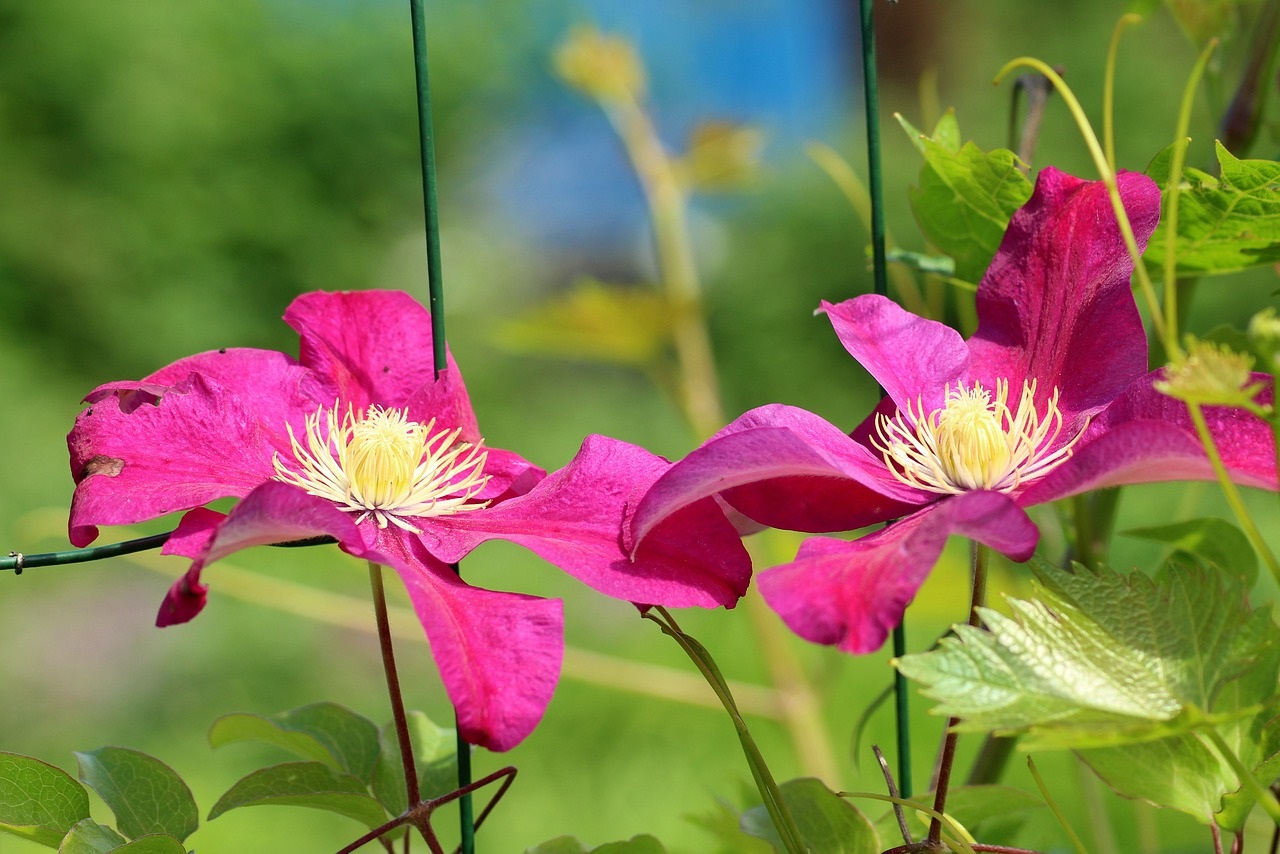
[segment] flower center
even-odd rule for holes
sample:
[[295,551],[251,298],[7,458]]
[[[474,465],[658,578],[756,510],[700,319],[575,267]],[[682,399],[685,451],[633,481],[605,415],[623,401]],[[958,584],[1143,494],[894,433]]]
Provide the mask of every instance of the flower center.
[[448,515],[482,508],[488,503],[472,501],[490,479],[483,472],[487,454],[482,443],[457,442],[461,428],[433,432],[434,419],[425,424],[408,419],[407,411],[373,406],[359,418],[351,407],[340,421],[336,402],[332,410],[322,407],[306,419],[305,447],[288,427],[296,469],[288,466],[277,452],[273,461],[277,480],[300,487],[308,493],[333,501],[345,510],[360,513],[357,523],[372,517],[382,529],[390,523],[414,533],[420,533],[406,518]]
[[997,379],[994,396],[980,384],[947,386],[944,406],[925,415],[921,401],[892,418],[879,415],[871,442],[880,451],[890,471],[905,484],[931,492],[954,494],[978,488],[1007,492],[1043,476],[1069,458],[1084,429],[1063,446],[1053,447],[1063,425],[1056,387],[1042,415],[1035,407],[1036,381],[1025,382],[1015,415],[1008,406],[1008,382]]

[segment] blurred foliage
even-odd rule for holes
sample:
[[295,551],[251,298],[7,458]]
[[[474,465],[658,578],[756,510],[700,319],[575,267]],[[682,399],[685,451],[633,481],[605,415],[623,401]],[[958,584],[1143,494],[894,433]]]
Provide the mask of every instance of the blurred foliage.
[[[302,290],[388,286],[424,292],[420,189],[407,10],[393,0],[235,0],[189,3],[0,0],[0,396],[10,403],[0,424],[0,528],[10,549],[58,548],[46,525],[22,520],[32,508],[65,508],[71,489],[62,441],[80,398],[96,382],[142,375],[186,353],[228,345],[292,347],[279,313]],[[3,749],[56,759],[104,743],[130,744],[170,760],[207,804],[257,764],[245,744],[212,755],[198,734],[218,715],[241,708],[265,715],[321,698],[338,700],[378,721],[387,715],[375,645],[370,637],[215,593],[207,616],[162,634],[149,627],[167,580],[129,560],[0,578]],[[646,250],[605,259],[564,256],[524,243],[482,192],[494,178],[488,142],[542,109],[594,109],[581,99],[552,97],[551,48],[580,13],[576,4],[489,0],[481,4],[427,3],[450,335],[488,439],[549,467],[565,462],[587,432],[606,432],[677,457],[693,442],[663,394],[634,367],[507,352],[494,346],[495,321],[514,318],[558,293],[563,314],[604,293],[573,288],[579,280],[652,281]],[[729,414],[783,400],[852,427],[872,406],[876,390],[812,309],[869,290],[865,231],[828,178],[796,152],[770,147],[748,192],[700,202],[693,225]],[[675,851],[706,850],[710,835],[685,816],[706,811],[746,776],[732,730],[720,713],[566,678],[537,734],[508,756],[477,756],[477,775],[511,761],[523,771],[480,839],[487,850],[517,850],[567,833],[596,843],[652,832]],[[1103,57],[1119,7],[1103,0],[1036,5],[1004,0],[907,0],[877,6],[886,109],[931,128],[949,105],[981,151],[1006,147],[1010,90],[989,85],[1004,60],[1031,52],[1060,67],[1098,123]],[[1158,7],[1121,45],[1116,102],[1119,165],[1139,171],[1171,141],[1180,88],[1198,48]],[[565,598],[571,643],[645,662],[683,668],[678,652],[622,603],[600,601],[532,558],[495,543],[468,561],[471,579]],[[191,842],[201,850],[322,850],[348,833],[348,821],[318,813],[294,824],[245,809],[201,829]],[[796,653],[826,689],[828,722],[840,734],[889,678],[885,655],[848,659],[796,642]],[[246,554],[243,564],[269,575],[364,598],[363,573],[331,549]],[[1277,286],[1265,268],[1204,286],[1193,313],[1193,332],[1228,321],[1241,329]],[[714,651],[730,678],[763,679],[752,627],[740,611],[680,617]],[[908,188],[918,182],[920,155],[902,134],[884,133],[888,219],[904,250],[928,252],[909,209]],[[912,649],[925,649],[964,598],[963,556],[951,555],[913,605]],[[1244,53],[1227,44],[1194,116],[1189,164],[1214,171],[1213,138]],[[1123,508],[1122,525],[1157,525],[1185,512],[1221,512],[1210,492],[1146,489]],[[1051,99],[1034,161],[1092,177],[1090,160],[1061,104]],[[401,644],[408,702],[442,721],[448,714],[426,645]],[[766,719],[752,725],[780,780],[800,774],[779,727]],[[862,131],[852,95],[844,131],[826,141],[861,172]],[[1125,850],[1137,850],[1132,805],[1108,797]],[[879,789],[877,770],[846,763],[845,788]],[[1252,150],[1235,156],[1273,156],[1280,147],[1265,118]],[[1149,557],[1157,547],[1136,541],[1114,546],[1116,564]],[[911,724],[918,745],[933,744],[940,725],[920,712]],[[1160,818],[1166,840],[1194,839],[1191,820]],[[891,743],[888,713],[874,718],[862,743]],[[741,153],[759,139],[712,134],[703,140]],[[1064,779],[1076,773],[1070,757],[1045,757],[1040,766]],[[1022,845],[1053,838],[1052,821],[1035,819]],[[1230,20],[1252,21],[1258,4],[1232,4]],[[648,340],[614,341],[631,362]],[[584,347],[598,356],[604,337],[592,330]],[[933,759],[922,749],[915,770],[924,779]],[[1086,824],[1084,805],[1068,806],[1078,827]],[[949,291],[949,319],[966,295]],[[609,291],[609,311],[632,311]],[[1006,782],[1034,790],[1018,770]],[[962,768],[976,745],[961,744]]]

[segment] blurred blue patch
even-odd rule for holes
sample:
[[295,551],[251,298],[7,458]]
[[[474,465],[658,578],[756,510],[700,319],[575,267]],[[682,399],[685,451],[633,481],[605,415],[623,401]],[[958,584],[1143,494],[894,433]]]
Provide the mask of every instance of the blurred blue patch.
[[648,107],[669,149],[682,150],[691,130],[702,121],[713,120],[752,124],[765,131],[767,160],[776,164],[800,156],[805,140],[829,135],[855,101],[851,92],[857,28],[848,4],[833,0],[583,0],[575,16],[531,9],[529,23],[539,43],[546,45],[542,65],[528,82],[531,100],[525,118],[507,128],[487,166],[493,170],[489,188],[502,211],[526,237],[548,248],[600,255],[627,249],[644,227],[645,213],[639,187],[620,143],[596,104],[562,86],[550,71],[551,51],[573,24],[592,23],[607,33],[625,36],[637,46],[650,74]]

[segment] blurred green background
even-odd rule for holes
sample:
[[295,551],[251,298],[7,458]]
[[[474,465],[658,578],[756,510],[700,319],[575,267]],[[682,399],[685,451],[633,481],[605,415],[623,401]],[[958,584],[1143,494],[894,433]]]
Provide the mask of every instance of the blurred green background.
[[[295,294],[314,289],[401,288],[426,297],[409,11],[391,0],[235,0],[189,3],[0,0],[0,396],[0,548],[34,552],[65,547],[65,510],[72,490],[63,441],[85,392],[107,380],[141,376],[185,354],[225,346],[296,347],[279,315]],[[264,755],[233,747],[211,752],[203,735],[216,716],[237,710],[267,714],[327,698],[382,722],[389,717],[362,567],[331,549],[246,552],[210,571],[211,604],[198,621],[159,632],[151,622],[177,561],[150,557],[34,571],[0,580],[0,747],[73,768],[70,752],[114,744],[147,750],[189,779],[203,810]],[[595,105],[558,87],[549,56],[568,26],[593,19],[582,3],[491,1],[481,4],[428,4],[448,330],[489,445],[512,448],[549,469],[566,463],[586,433],[606,433],[676,458],[695,445],[676,408],[640,371],[523,352],[504,339],[503,326],[585,275],[641,284],[652,274],[645,234],[638,227],[592,245],[552,238],[537,226],[567,206],[604,219],[636,208],[636,189],[602,174],[599,194],[579,197],[530,179],[529,151],[554,150],[559,126],[606,129]],[[758,180],[744,192],[697,207],[694,228],[728,414],[776,400],[803,406],[851,428],[871,407],[876,389],[812,309],[869,290],[865,231],[827,177],[803,155],[803,139],[781,111],[757,119],[769,143]],[[564,833],[595,844],[651,831],[679,852],[719,850],[689,816],[714,813],[718,799],[741,805],[750,779],[728,719],[718,710],[603,684],[623,671],[575,652],[542,727],[508,756],[478,755],[478,774],[510,761],[521,769],[515,786],[479,839],[482,851],[511,852]],[[1106,45],[1124,4],[1093,0],[1034,5],[1005,0],[910,0],[878,6],[889,227],[905,247],[924,251],[905,200],[919,157],[888,115],[897,110],[921,128],[954,105],[964,134],[985,149],[1005,145],[1011,87],[989,84],[1006,59],[1031,54],[1061,67],[1097,123]],[[676,647],[624,603],[603,600],[518,549],[490,543],[463,566],[474,583],[565,598],[572,647],[692,673]],[[1159,9],[1125,38],[1116,93],[1119,163],[1136,170],[1172,139],[1176,107],[1197,49]],[[886,653],[855,659],[784,638],[820,690],[842,790],[881,790],[866,745],[893,744],[888,710],[876,714],[851,764],[851,733],[859,715],[891,679]],[[359,834],[355,824],[316,811],[255,809],[232,812],[189,840],[198,851],[332,851]],[[824,77],[818,133],[864,173],[853,6],[829,3],[824,44],[843,83]],[[1038,759],[1076,826],[1087,836],[1095,798],[1116,816],[1118,851],[1132,851],[1154,817],[1084,781],[1070,756]],[[763,684],[769,677],[745,607],[729,613],[681,615],[734,679]],[[951,550],[910,613],[911,647],[924,648],[959,612],[966,584],[963,552]],[[1247,320],[1276,288],[1271,272],[1204,284],[1196,299],[1191,329]],[[1130,490],[1122,503],[1121,529],[1197,513],[1225,514],[1212,488]],[[1050,102],[1035,161],[1092,176],[1090,160],[1061,102]],[[449,713],[424,642],[400,646],[408,704],[447,722]],[[749,718],[780,780],[802,773],[785,731],[774,719]],[[1208,834],[1181,815],[1158,817],[1161,850],[1206,850]],[[1207,168],[1221,94],[1197,100],[1190,162]],[[927,780],[942,724],[915,701],[916,780]],[[655,85],[655,119],[689,114],[694,80]],[[349,597],[345,627],[303,616],[315,587]],[[1065,851],[1051,821],[1041,817],[1023,844]],[[1116,564],[1154,563],[1158,551],[1120,538]],[[1042,509],[1046,554],[1062,552],[1055,511]],[[254,594],[240,569],[298,586]],[[660,81],[663,41],[636,30]],[[1240,63],[1242,43],[1222,48],[1222,79]],[[729,15],[733,4],[689,1],[705,15]],[[1000,567],[1000,589],[1020,590],[1018,570]],[[1276,141],[1263,135],[1254,156],[1275,156]],[[0,852],[38,849],[0,836]],[[773,544],[783,559],[798,540],[780,537]],[[1029,786],[1019,759],[1008,779]],[[622,30],[627,14],[603,3]],[[137,533],[107,530],[104,542]],[[694,35],[674,42],[696,52]]]

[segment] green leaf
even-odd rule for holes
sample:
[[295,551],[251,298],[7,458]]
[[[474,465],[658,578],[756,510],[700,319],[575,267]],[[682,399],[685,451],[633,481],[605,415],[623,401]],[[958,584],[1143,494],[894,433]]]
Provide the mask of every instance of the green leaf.
[[649,835],[639,835],[627,841],[610,843],[593,848],[588,848],[577,838],[569,836],[558,837],[531,848],[526,849],[525,854],[666,854],[666,849],[656,838]]
[[[772,846],[760,839],[745,834],[740,825],[740,811],[728,799],[716,798],[714,805],[708,810],[687,816],[688,819],[714,838],[717,847],[705,849],[708,854],[771,854],[774,850]],[[753,786],[744,786],[744,795],[753,802],[760,797]]]
[[[1220,179],[1195,169],[1185,168],[1182,176],[1183,188],[1180,194],[1176,264],[1179,278],[1226,274],[1250,268],[1280,263],[1280,162],[1236,159],[1219,142],[1216,147],[1221,174]],[[1168,219],[1164,217],[1149,243],[1143,258],[1151,268],[1164,268]],[[1167,187],[1170,179],[1170,149],[1165,149],[1148,166],[1147,173],[1162,187]]]
[[955,153],[959,152],[962,142],[954,108],[949,108],[939,119],[931,135],[925,134],[920,131],[900,114],[895,112],[894,116],[918,150],[922,153],[926,151],[924,141],[929,140],[939,145],[948,152]]
[[110,828],[98,824],[91,819],[85,819],[76,825],[63,841],[58,854],[107,854],[111,852],[127,854],[186,854],[186,850],[181,841],[174,837],[166,834],[147,835],[130,842]]
[[1131,529],[1121,533],[1126,536],[1169,544],[1177,550],[1196,557],[1240,579],[1247,590],[1252,587],[1258,575],[1257,557],[1247,538],[1239,528],[1227,521],[1209,517],[1161,526]]
[[972,143],[959,145],[959,131],[952,115],[940,121],[932,138],[923,137],[899,116],[900,121],[924,156],[918,187],[912,188],[909,194],[912,209],[923,234],[937,249],[955,259],[955,277],[967,282],[978,282],[995,254],[1012,214],[1031,197],[1032,184],[1019,168],[1019,161],[1013,152],[1001,149],[985,152]]
[[[456,729],[439,727],[420,711],[408,711],[407,721],[416,764],[421,797],[425,800],[441,796],[457,788]],[[373,774],[372,789],[375,796],[393,816],[402,814],[407,808],[404,774],[397,734],[393,724],[389,723],[382,728],[380,735],[381,750]]]
[[[810,851],[828,854],[877,854],[881,849],[874,829],[870,821],[856,808],[830,791],[821,781],[811,778],[802,778],[786,782],[779,787],[782,796],[793,816],[802,836],[804,843]],[[760,805],[747,810],[742,816],[741,823],[744,832],[767,841],[778,850],[782,850],[782,842],[764,806]]]
[[612,285],[591,279],[582,279],[568,292],[544,302],[540,307],[518,319],[502,324],[497,339],[502,346],[516,351],[649,368],[658,361],[669,345],[672,325],[672,312],[664,296],[654,288]]
[[[1010,600],[1012,618],[984,608],[982,615],[987,631],[962,625],[933,652],[902,657],[897,665],[905,675],[925,685],[925,693],[939,701],[935,713],[962,717],[958,729],[1028,733],[1021,745],[1025,749],[1053,747],[1097,747],[1173,736],[1205,723],[1204,712],[1212,712],[1219,694],[1230,681],[1246,673],[1280,637],[1266,610],[1250,611],[1240,582],[1196,566],[1176,569],[1157,582],[1139,573],[1124,577],[1110,569],[1063,571],[1040,563],[1035,569],[1041,601]],[[1225,708],[1226,717],[1241,716],[1240,708]]]
[[273,744],[305,759],[327,763],[364,781],[371,780],[379,749],[378,728],[372,721],[336,703],[323,702],[305,706],[268,717],[242,713],[225,716],[214,722],[208,739],[215,748],[233,742],[251,740]]
[[88,794],[82,786],[60,769],[34,758],[10,753],[0,753],[0,830],[55,849],[75,824],[89,817]]
[[309,807],[336,813],[356,820],[373,829],[389,819],[382,806],[368,794],[365,784],[354,776],[337,772],[328,765],[319,762],[284,763],[261,769],[241,779],[219,799],[207,817],[210,821],[231,809],[254,805],[285,805]]
[[168,835],[157,834],[145,836],[113,850],[117,854],[187,854],[185,846],[176,838]]
[[57,854],[106,854],[126,844],[127,840],[113,829],[99,824],[90,818],[85,818],[76,824],[62,841]]
[[105,747],[92,751],[76,753],[81,781],[95,790],[115,815],[117,829],[129,839],[156,833],[169,834],[183,840],[197,829],[199,822],[197,805],[189,789],[178,774],[159,760],[138,751],[116,747]]

